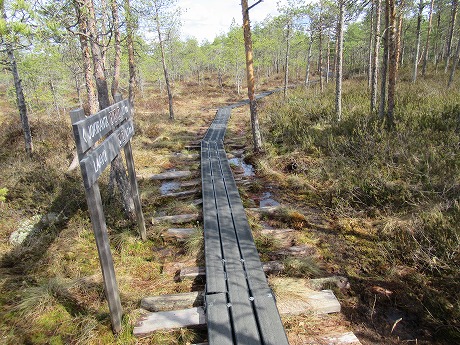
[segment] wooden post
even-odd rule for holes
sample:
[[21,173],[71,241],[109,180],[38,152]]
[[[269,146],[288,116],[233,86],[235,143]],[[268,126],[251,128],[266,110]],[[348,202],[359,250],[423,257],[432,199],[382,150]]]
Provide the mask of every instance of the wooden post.
[[[139,194],[136,174],[135,170],[131,144],[130,139],[124,147],[125,156],[131,188],[133,200],[134,202],[136,215],[139,228],[139,233],[143,241],[147,240],[145,222],[142,210],[140,197]],[[117,94],[114,99],[118,102],[122,101],[122,97],[121,94]],[[129,107],[129,117],[133,116],[132,115],[132,106],[130,102]]]
[[124,149],[125,155],[128,172],[129,177],[131,186],[133,200],[135,205],[135,209],[139,228],[139,232],[142,240],[145,241],[147,237],[146,234],[146,230],[144,218],[142,210],[140,198],[138,188],[136,173],[135,171],[131,144],[129,140]]
[[[105,292],[109,307],[112,326],[114,332],[118,334],[121,330],[122,310],[118,287],[115,275],[113,260],[110,248],[105,218],[103,211],[99,187],[97,181],[89,188],[85,188],[85,192],[93,230],[94,234],[103,276]],[[71,119],[73,124],[85,118],[83,109],[77,109],[70,112]],[[79,161],[83,160],[83,154],[81,150],[77,149]]]

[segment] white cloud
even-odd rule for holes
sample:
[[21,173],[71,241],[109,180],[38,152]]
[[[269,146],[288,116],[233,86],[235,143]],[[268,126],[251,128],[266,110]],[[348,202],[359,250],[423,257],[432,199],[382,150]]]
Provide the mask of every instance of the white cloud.
[[[182,38],[195,37],[200,42],[204,40],[212,41],[217,35],[227,32],[233,20],[234,19],[239,26],[242,22],[241,0],[179,0],[178,5],[182,10]],[[274,15],[278,14],[277,7],[278,0],[265,0],[250,10],[250,18],[252,23],[259,22],[265,19],[269,14]],[[255,0],[249,0],[249,7],[257,1]],[[281,0],[282,5],[288,0]]]

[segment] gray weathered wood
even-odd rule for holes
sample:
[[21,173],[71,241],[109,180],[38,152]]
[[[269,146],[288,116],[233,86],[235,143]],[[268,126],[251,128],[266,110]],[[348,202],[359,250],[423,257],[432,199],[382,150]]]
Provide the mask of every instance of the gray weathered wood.
[[134,133],[134,128],[131,118],[111,134],[107,139],[91,152],[85,156],[80,160],[80,164],[83,176],[84,184],[87,189],[93,184],[106,168],[118,154],[121,148],[126,145]]
[[163,198],[168,198],[166,197],[173,198],[182,198],[194,195],[200,193],[200,190],[196,189],[191,190],[178,192],[175,192],[162,195]]
[[[114,267],[107,231],[105,218],[102,207],[102,202],[99,187],[97,182],[85,189],[85,192],[93,230],[96,242],[103,277],[105,293],[108,303],[113,331],[117,333],[121,331],[122,309]],[[70,112],[72,122],[84,119],[84,112],[81,108]],[[83,155],[81,151],[77,150],[80,161]]]
[[195,266],[193,267],[186,267],[180,270],[179,277],[181,281],[187,279],[195,279],[199,277],[204,278],[206,274],[206,271],[204,267]]
[[231,307],[227,303],[227,297],[225,293],[206,295],[206,314],[208,326],[208,338],[210,344],[229,345],[233,345],[232,327],[229,310]]
[[140,199],[137,181],[136,175],[133,158],[132,149],[131,144],[129,139],[124,148],[125,156],[127,164],[128,173],[130,182],[132,195],[135,207],[136,216],[139,229],[139,233],[141,237],[141,239],[145,241],[147,238],[146,231],[145,222]]
[[204,291],[198,291],[194,292],[174,294],[146,297],[141,300],[141,308],[152,312],[165,311],[190,308],[195,307],[203,306],[204,302]]
[[168,238],[173,238],[177,240],[178,241],[184,241],[192,235],[196,230],[196,228],[171,228],[167,230],[167,231],[163,236],[163,237]]
[[136,337],[146,336],[154,332],[159,330],[179,328],[204,326],[206,323],[205,313],[203,307],[198,307],[183,310],[160,312],[150,313],[141,317],[138,321],[134,328],[133,333]]
[[283,327],[276,304],[274,296],[270,289],[265,289],[261,290],[253,291],[253,302],[257,319],[264,345],[281,345],[283,344],[288,345],[288,340],[284,331]]
[[166,180],[184,178],[191,176],[191,171],[168,171],[170,172],[166,172],[158,174],[144,175],[140,174],[138,179],[155,180]]
[[112,255],[111,253],[104,214],[102,208],[102,202],[98,184],[94,183],[89,189],[86,189],[86,193],[89,211],[99,257],[102,273],[103,273],[105,293],[109,307],[112,326],[115,333],[121,332],[122,308],[115,273]]
[[200,220],[200,216],[197,212],[193,214],[186,214],[170,216],[165,216],[152,218],[152,224],[168,223],[173,224],[181,224],[188,223],[192,221]]
[[129,104],[128,100],[124,100],[102,110],[96,114],[79,120],[72,125],[78,153],[84,153],[90,148],[99,140],[105,136],[130,116]]

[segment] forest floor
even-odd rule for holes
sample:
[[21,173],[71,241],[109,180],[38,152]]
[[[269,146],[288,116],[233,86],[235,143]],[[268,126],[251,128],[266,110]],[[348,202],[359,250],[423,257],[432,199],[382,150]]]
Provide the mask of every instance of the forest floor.
[[[108,194],[108,173],[104,174],[100,182],[122,303],[125,314],[122,333],[115,338],[111,332],[107,306],[104,297],[98,259],[79,171],[67,172],[74,150],[69,118],[52,118],[38,112],[30,117],[36,152],[32,158],[26,157],[22,149],[22,135],[14,108],[6,100],[6,90],[0,90],[0,102],[5,105],[0,113],[3,129],[0,135],[0,188],[7,188],[5,201],[0,204],[0,340],[6,344],[190,344],[206,340],[205,331],[187,329],[157,333],[148,338],[137,339],[132,336],[132,327],[138,315],[139,302],[142,297],[202,289],[202,282],[177,280],[177,271],[183,267],[202,265],[202,226],[199,220],[186,225],[196,229],[196,235],[185,243],[169,240],[164,236],[169,224],[152,224],[151,219],[158,216],[201,212],[195,201],[200,195],[184,199],[166,198],[161,193],[162,182],[144,180],[139,183],[149,239],[141,243],[136,232],[136,226],[126,221],[118,201],[110,201]],[[282,205],[282,210],[272,216],[248,215],[262,260],[270,259],[272,253],[283,246],[262,234],[261,228],[293,228],[296,232],[294,242],[314,248],[312,257],[287,263],[287,270],[279,277],[316,278],[342,274],[349,279],[350,289],[333,288],[342,305],[342,314],[324,318],[305,315],[282,318],[291,344],[305,344],[319,336],[339,328],[351,329],[363,344],[436,344],[432,337],[434,329],[421,322],[425,310],[411,290],[415,283],[412,267],[394,264],[380,245],[375,220],[367,216],[353,217],[327,207],[333,200],[324,200],[324,195],[297,169],[319,169],[317,156],[291,152],[285,155],[274,154],[269,149],[265,155],[252,155],[248,107],[233,109],[226,137],[229,153],[244,150],[242,160],[254,168],[254,174],[238,184],[245,207],[259,207],[261,200],[271,199]],[[198,152],[185,147],[200,140],[214,117],[217,108],[246,98],[244,94],[238,95],[231,86],[211,86],[213,80],[205,80],[203,86],[192,82],[175,85],[176,122],[168,121],[166,96],[149,87],[149,96],[138,98],[135,116],[134,159],[138,175],[154,174],[170,170],[190,170],[193,174],[185,180],[190,182],[199,177],[199,161],[192,157]],[[10,236],[16,229],[38,223],[33,233],[20,245],[10,244]],[[41,217],[52,213],[57,216],[52,222],[38,224]],[[263,85],[260,90],[272,89],[280,84],[279,78],[271,84]],[[234,163],[235,172],[241,175],[241,163]],[[269,100],[262,100],[259,106],[263,117],[265,104]],[[234,143],[241,144],[241,150],[230,147]]]

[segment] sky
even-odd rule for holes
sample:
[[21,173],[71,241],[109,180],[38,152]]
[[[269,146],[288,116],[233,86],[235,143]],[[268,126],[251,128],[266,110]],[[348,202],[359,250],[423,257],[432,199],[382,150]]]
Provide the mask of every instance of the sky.
[[[195,37],[200,43],[205,40],[212,42],[215,37],[222,33],[227,33],[234,18],[238,25],[242,25],[242,17],[241,0],[178,0],[178,5],[182,10],[181,18],[182,20],[182,38]],[[277,7],[277,3],[285,4],[288,0],[265,0],[250,10],[250,19],[252,24],[263,21],[269,15],[274,16],[278,14]],[[248,0],[249,6],[255,4],[258,0]]]

